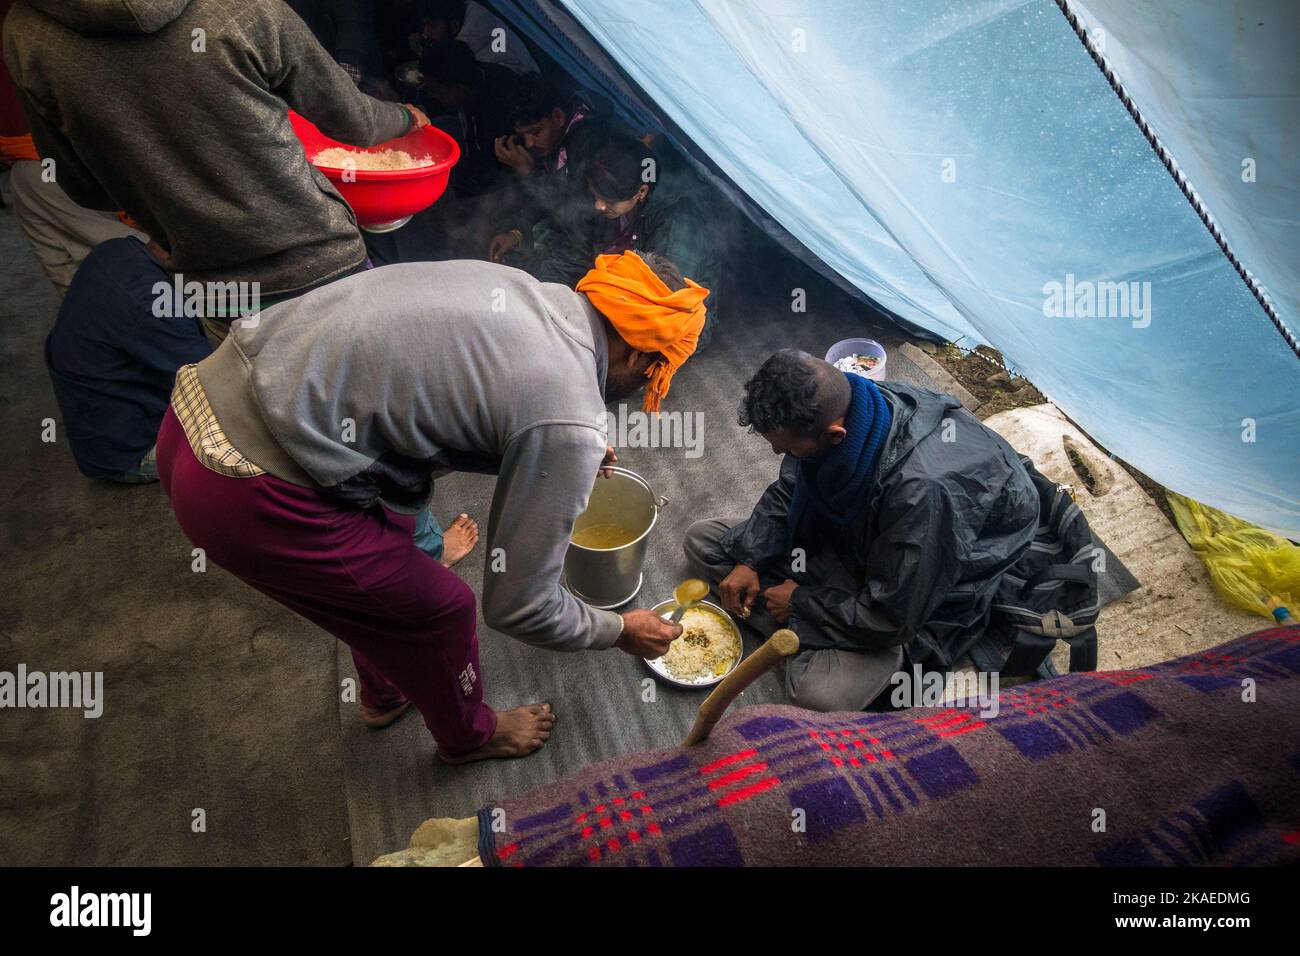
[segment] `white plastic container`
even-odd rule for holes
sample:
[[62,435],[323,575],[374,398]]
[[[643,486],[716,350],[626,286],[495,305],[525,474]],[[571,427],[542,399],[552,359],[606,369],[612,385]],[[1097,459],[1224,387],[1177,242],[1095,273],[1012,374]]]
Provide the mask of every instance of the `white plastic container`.
[[[841,359],[855,355],[863,355],[875,357],[878,361],[874,368],[863,376],[878,381],[884,380],[886,376],[887,353],[884,347],[874,340],[865,338],[850,338],[837,342],[826,351],[825,360],[832,364]],[[854,374],[864,374],[859,371]]]

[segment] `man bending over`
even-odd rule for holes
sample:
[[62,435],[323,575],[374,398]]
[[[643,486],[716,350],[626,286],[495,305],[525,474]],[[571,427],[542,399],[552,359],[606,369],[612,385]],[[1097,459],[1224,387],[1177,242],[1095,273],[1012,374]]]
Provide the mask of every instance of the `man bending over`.
[[682,631],[648,609],[617,613],[587,606],[561,587],[561,575],[574,521],[585,507],[599,469],[613,458],[603,436],[606,402],[645,389],[647,410],[657,410],[675,370],[693,353],[703,323],[705,290],[682,279],[671,265],[631,254],[601,257],[575,289],[538,282],[520,270],[476,260],[398,264],[351,276],[235,324],[230,338],[207,359],[182,369],[158,439],[158,473],[183,531],[207,558],[350,645],[358,671],[363,718],[377,727],[413,703],[437,742],[440,759],[454,763],[529,754],[545,743],[556,715],[546,703],[497,712],[485,703],[477,646],[475,597],[466,583],[415,546],[412,517],[427,506],[436,475],[454,470],[497,474],[487,531],[483,607],[487,625],[524,642],[554,651],[619,650],[653,659]]

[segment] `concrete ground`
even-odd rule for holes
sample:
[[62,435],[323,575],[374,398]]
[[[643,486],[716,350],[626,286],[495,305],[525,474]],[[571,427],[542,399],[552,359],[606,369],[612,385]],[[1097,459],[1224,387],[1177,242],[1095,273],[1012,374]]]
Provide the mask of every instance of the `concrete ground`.
[[[81,476],[58,432],[61,421],[42,358],[44,341],[60,303],[6,206],[0,213],[0,404],[6,453],[0,460],[4,521],[4,582],[0,600],[0,670],[103,671],[105,704],[97,720],[64,709],[0,711],[0,864],[345,864],[351,860],[347,806],[340,785],[344,750],[337,728],[334,642],[218,569],[192,573],[190,549],[157,485],[129,487],[90,481]],[[54,442],[41,440],[47,419],[55,422]]]

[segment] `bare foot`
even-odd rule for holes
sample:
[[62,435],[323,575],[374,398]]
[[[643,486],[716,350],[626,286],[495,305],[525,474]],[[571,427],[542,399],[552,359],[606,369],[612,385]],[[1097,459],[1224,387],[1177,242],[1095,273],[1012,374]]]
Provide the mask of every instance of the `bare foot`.
[[471,552],[477,543],[479,535],[477,523],[462,512],[443,533],[443,555],[441,562],[446,568],[451,568]]
[[497,713],[498,722],[495,733],[482,747],[463,755],[455,757],[445,757],[440,750],[436,756],[445,763],[456,765],[486,759],[513,758],[526,756],[541,748],[548,739],[556,718],[549,703],[525,705]]

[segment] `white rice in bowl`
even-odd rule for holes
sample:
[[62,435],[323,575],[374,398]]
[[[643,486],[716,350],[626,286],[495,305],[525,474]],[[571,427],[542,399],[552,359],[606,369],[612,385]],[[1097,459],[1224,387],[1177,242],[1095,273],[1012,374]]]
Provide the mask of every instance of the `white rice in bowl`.
[[417,158],[404,150],[389,148],[375,152],[349,149],[344,147],[331,147],[316,153],[312,160],[315,165],[336,169],[377,170],[398,170],[416,168],[433,165],[434,161],[430,154]]
[[740,642],[730,622],[707,608],[695,607],[688,610],[682,618],[683,634],[672,642],[668,652],[661,659],[666,670],[675,679],[688,682],[696,682],[723,676],[731,670],[741,654]]

